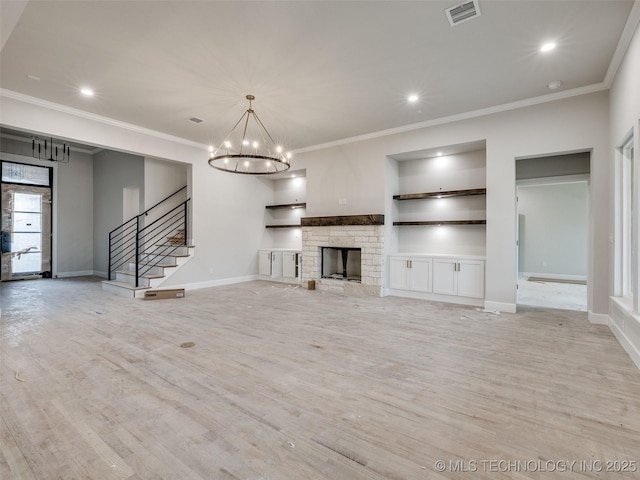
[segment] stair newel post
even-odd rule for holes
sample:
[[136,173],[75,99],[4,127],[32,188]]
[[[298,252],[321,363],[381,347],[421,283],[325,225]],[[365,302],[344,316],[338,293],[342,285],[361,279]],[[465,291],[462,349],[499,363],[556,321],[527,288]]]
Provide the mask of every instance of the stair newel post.
[[136,218],[135,246],[135,287],[139,287],[139,246],[140,224],[140,220],[141,216],[139,214]]

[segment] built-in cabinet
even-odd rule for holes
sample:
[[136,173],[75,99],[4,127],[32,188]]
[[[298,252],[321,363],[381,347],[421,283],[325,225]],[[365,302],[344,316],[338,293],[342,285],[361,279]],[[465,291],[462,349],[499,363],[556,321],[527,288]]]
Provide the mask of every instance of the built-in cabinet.
[[390,257],[389,272],[389,280],[390,288],[421,292],[432,292],[432,259],[424,257],[398,256]]
[[433,261],[433,293],[475,298],[484,298],[484,261],[480,260],[459,259],[453,258],[435,258]]
[[260,279],[267,280],[291,283],[301,282],[301,268],[302,256],[300,251],[279,249],[272,249],[270,250],[260,250],[258,253],[258,273]]
[[485,263],[483,258],[460,257],[462,258],[433,255],[419,255],[393,255],[389,257],[389,293],[393,295],[444,301],[456,303],[482,304],[474,299],[482,300],[484,296],[484,267]]

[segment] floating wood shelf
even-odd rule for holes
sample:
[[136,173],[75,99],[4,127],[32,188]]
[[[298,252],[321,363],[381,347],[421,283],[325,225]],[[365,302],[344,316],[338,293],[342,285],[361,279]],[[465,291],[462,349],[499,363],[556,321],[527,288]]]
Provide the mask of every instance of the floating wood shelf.
[[287,225],[267,225],[264,227],[269,228],[301,228],[301,225],[299,224],[289,224]]
[[485,225],[487,220],[444,220],[442,221],[401,221],[393,222],[393,226],[413,226],[446,225]]
[[294,208],[306,208],[306,203],[291,203],[289,204],[284,204],[268,205],[264,208],[269,209],[273,209]]
[[401,194],[392,196],[394,200],[410,200],[417,199],[440,198],[454,197],[486,195],[486,188],[481,188],[477,189],[472,189],[448,191],[427,192],[423,193]]

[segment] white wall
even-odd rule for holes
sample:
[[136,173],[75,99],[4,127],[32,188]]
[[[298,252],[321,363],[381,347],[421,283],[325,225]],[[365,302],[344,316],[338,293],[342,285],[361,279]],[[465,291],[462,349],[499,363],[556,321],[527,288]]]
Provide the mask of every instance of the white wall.
[[6,160],[40,165],[54,168],[53,243],[53,274],[61,277],[92,274],[93,269],[93,162],[91,154],[75,151],[71,151],[71,158],[69,164],[54,164],[32,158],[32,143],[5,138],[0,140],[0,151],[12,155]]
[[588,227],[587,204],[588,186],[585,182],[546,185],[522,186],[518,188],[520,230],[519,243],[519,272],[535,276],[572,279],[587,279],[587,241]]
[[148,157],[144,159],[144,211],[162,200],[172,193],[188,184],[189,170],[189,165],[182,163],[165,161]]
[[[609,254],[611,258],[615,257],[614,245],[615,225],[615,190],[614,186],[615,148],[619,146],[627,134],[631,131],[634,136],[634,146],[636,165],[640,156],[640,111],[640,72],[640,26],[638,26],[611,86],[609,112],[610,120],[609,131],[610,135],[609,164],[611,181],[609,209],[610,222],[608,226],[608,230],[611,241],[609,245]],[[640,315],[632,313],[631,306],[612,297],[609,312],[609,326],[636,364],[640,367]],[[636,194],[635,212],[638,216],[636,223],[636,238],[638,238],[638,224],[640,224],[640,205]],[[612,263],[609,287],[609,293],[614,294],[614,266]],[[636,2],[634,6],[630,17],[640,14],[640,2]],[[635,185],[640,187],[640,168],[635,168]],[[637,271],[635,278],[639,279]]]

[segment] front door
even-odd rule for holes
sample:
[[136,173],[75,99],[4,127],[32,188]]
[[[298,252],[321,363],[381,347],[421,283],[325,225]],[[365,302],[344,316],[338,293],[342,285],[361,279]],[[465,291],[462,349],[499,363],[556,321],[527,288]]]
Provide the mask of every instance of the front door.
[[38,278],[51,275],[51,187],[45,187],[3,183],[1,192],[2,200],[2,217],[1,221],[2,239],[1,281],[30,278]]

